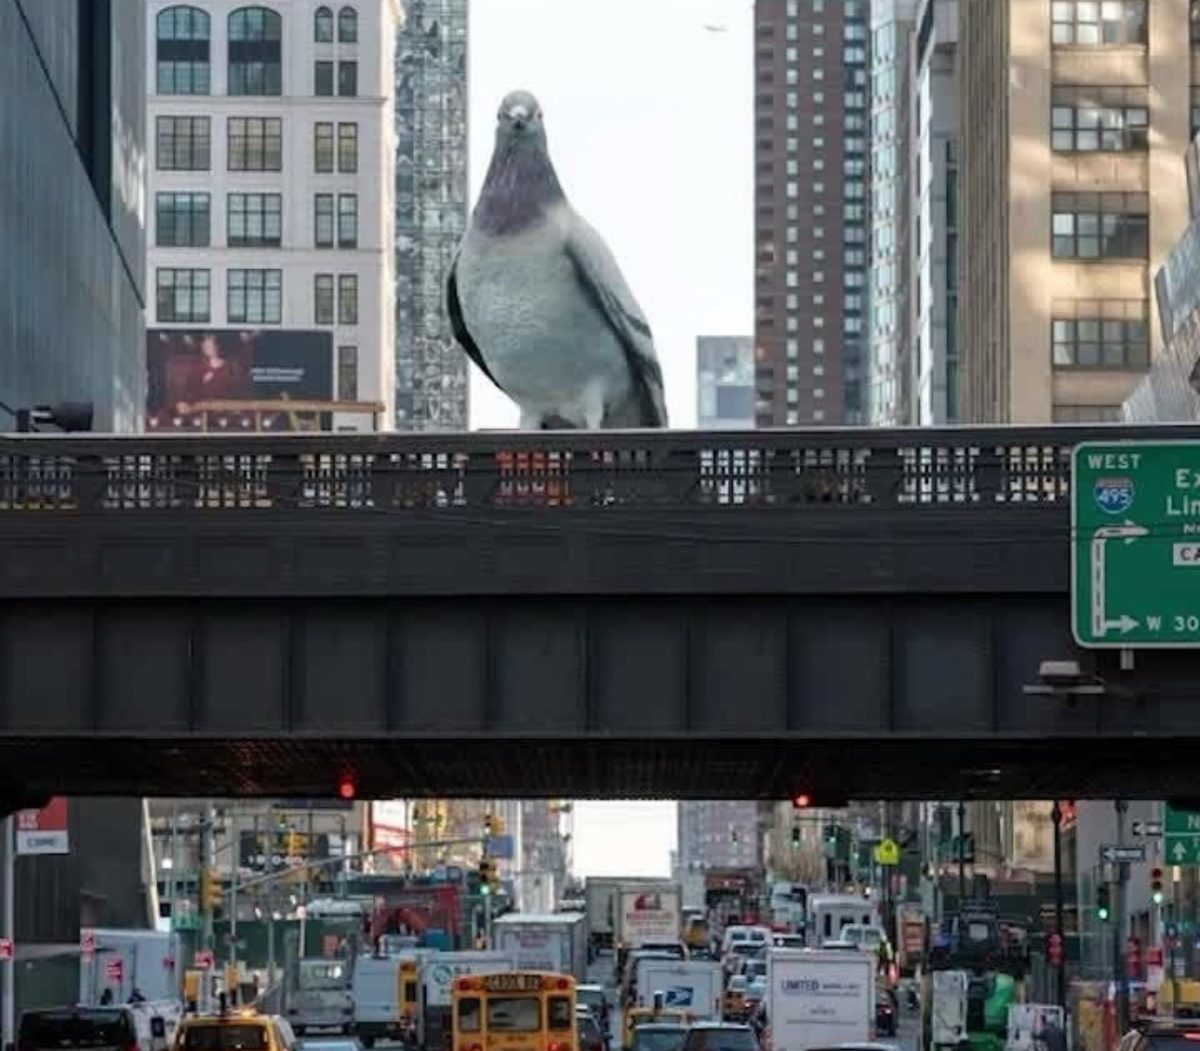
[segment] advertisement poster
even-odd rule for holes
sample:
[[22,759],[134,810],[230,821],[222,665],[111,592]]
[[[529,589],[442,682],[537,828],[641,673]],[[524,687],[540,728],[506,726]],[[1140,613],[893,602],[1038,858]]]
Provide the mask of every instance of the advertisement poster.
[[218,330],[151,329],[147,331],[147,373],[148,387],[146,429],[152,431],[247,431],[326,430],[331,427],[330,412],[288,411],[287,402],[329,403],[333,395],[333,336],[329,331],[224,329]]
[[54,797],[42,809],[27,809],[18,811],[16,818],[16,854],[21,855],[34,855],[69,854],[67,801],[65,797]]
[[678,940],[680,920],[677,895],[673,892],[668,893],[653,890],[624,892],[621,896],[622,924],[621,929],[624,941],[630,945],[638,945],[645,942],[668,941]]

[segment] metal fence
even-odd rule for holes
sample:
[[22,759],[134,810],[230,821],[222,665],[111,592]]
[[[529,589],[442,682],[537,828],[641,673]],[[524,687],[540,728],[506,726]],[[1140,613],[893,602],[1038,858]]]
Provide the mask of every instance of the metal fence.
[[946,505],[994,509],[1002,505],[1062,505],[1069,495],[1072,448],[1081,441],[1191,436],[1188,427],[1077,426],[881,430],[849,429],[724,432],[577,432],[380,435],[77,437],[20,436],[0,439],[0,511],[90,513],[277,510],[389,512],[517,508],[556,509],[615,507],[674,512],[705,507],[753,507],[768,510],[824,505],[894,508]]

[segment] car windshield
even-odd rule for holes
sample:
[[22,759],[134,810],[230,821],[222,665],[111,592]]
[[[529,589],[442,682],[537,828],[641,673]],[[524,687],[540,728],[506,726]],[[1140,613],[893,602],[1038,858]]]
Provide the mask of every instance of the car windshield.
[[182,1046],[187,1051],[266,1051],[268,1044],[266,1025],[252,1024],[223,1024],[207,1025],[190,1025],[185,1029]]
[[694,1029],[689,1032],[685,1045],[685,1051],[759,1051],[757,1041],[750,1029],[720,1028]]
[[675,1029],[655,1029],[641,1028],[635,1029],[630,1051],[681,1051],[688,1031],[682,1027]]

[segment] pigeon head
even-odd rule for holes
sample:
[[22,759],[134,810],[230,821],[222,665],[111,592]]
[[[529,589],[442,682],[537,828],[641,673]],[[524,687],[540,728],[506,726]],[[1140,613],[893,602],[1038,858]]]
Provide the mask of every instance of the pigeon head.
[[548,154],[542,111],[536,97],[528,91],[517,90],[505,95],[498,110],[494,150],[474,215],[474,223],[486,233],[502,234],[519,232],[538,222],[551,206],[566,199]]
[[503,146],[546,149],[546,138],[541,108],[534,94],[524,90],[516,90],[508,94],[501,102],[497,118],[496,141],[497,149]]

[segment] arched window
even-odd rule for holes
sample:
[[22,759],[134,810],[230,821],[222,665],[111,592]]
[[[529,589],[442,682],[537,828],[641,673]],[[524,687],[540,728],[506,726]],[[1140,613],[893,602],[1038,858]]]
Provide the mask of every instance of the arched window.
[[175,94],[206,95],[210,93],[210,16],[202,10],[187,6],[174,6],[163,10],[157,15],[156,30],[157,93],[166,95]]
[[334,19],[333,12],[329,7],[321,6],[315,11],[314,40],[319,43],[334,42]]
[[277,96],[282,95],[281,28],[281,16],[265,6],[238,8],[228,16],[228,95]]
[[338,14],[338,40],[342,43],[356,43],[358,38],[357,27],[357,14],[354,8],[348,5],[342,7]]

